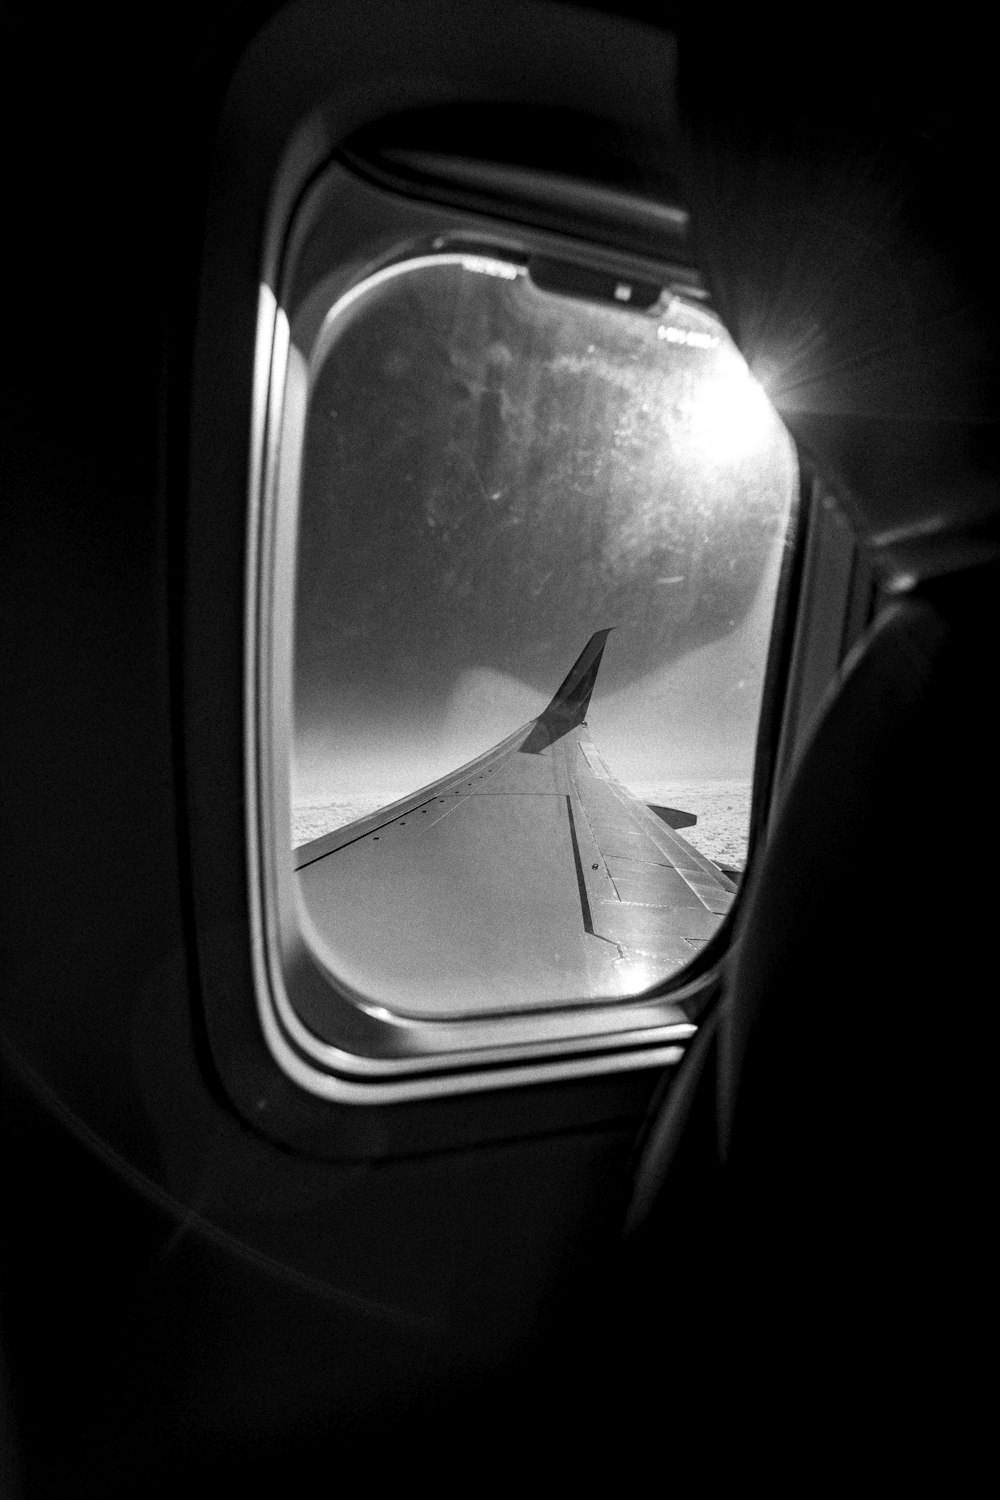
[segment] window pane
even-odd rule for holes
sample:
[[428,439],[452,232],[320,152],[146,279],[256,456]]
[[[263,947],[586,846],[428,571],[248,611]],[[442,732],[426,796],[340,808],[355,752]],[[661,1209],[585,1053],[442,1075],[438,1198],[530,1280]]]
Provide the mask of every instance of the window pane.
[[[373,275],[332,308],[313,363],[302,474],[296,584],[292,805],[301,899],[329,967],[362,994],[399,1011],[453,1015],[632,995],[682,968],[721,921],[734,889],[708,860],[737,872],[745,851],[753,752],[778,570],[797,475],[792,445],[769,403],[717,321],[699,305],[666,296],[645,312],[627,305],[627,283],[596,301],[539,287],[524,264],[459,252],[416,258]],[[491,793],[469,785],[479,801],[412,798],[540,715],[594,631],[611,626],[583,731],[535,756],[517,751],[489,769]],[[409,796],[395,815],[376,811]]]

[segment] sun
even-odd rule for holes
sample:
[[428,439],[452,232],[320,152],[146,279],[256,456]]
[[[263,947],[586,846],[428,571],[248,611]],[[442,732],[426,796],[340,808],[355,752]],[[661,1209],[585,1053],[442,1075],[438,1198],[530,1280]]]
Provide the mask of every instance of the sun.
[[735,350],[721,350],[712,370],[707,370],[699,381],[694,392],[690,412],[690,436],[692,443],[704,456],[722,462],[733,462],[767,450],[773,445],[777,416],[764,389]]

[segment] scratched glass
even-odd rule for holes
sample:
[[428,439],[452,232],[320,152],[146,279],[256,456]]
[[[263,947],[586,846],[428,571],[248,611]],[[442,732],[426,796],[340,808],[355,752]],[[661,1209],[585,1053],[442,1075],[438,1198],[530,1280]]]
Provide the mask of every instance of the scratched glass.
[[[777,584],[798,479],[794,451],[781,422],[719,323],[703,305],[667,292],[643,311],[630,306],[627,282],[601,301],[561,294],[535,284],[529,262],[448,250],[391,265],[362,281],[331,308],[313,357],[301,475],[295,597],[292,841],[310,937],[346,984],[397,1011],[447,1016],[625,998],[681,972],[723,921],[744,865],[755,739]],[[611,626],[585,717],[535,753],[518,748],[594,635]],[[464,779],[453,774],[485,757]]]

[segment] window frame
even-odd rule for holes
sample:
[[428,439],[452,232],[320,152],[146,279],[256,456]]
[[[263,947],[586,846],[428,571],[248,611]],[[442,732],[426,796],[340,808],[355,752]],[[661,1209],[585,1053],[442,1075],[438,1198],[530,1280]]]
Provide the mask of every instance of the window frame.
[[[653,158],[670,160],[675,42],[662,32],[616,17],[513,0],[503,11],[475,0],[459,11],[445,0],[410,8],[376,0],[365,10],[306,1],[286,7],[259,32],[233,73],[213,160],[201,257],[202,289],[191,345],[175,344],[171,357],[179,369],[190,359],[190,382],[179,385],[183,437],[168,454],[167,480],[185,503],[174,546],[173,679],[181,795],[180,834],[186,873],[196,1036],[206,1076],[249,1126],[293,1148],[326,1157],[365,1159],[641,1117],[683,1042],[632,1046],[612,1034],[582,1055],[545,1045],[516,1065],[481,1059],[462,1075],[438,1069],[379,1081],[327,1072],[296,1051],[260,1009],[261,983],[267,984],[258,770],[262,754],[256,706],[260,510],[269,426],[277,420],[283,329],[276,295],[293,212],[315,178],[358,130],[412,108],[466,100],[571,109],[641,138],[654,120]],[[750,859],[766,825],[803,571],[801,561],[808,488],[804,486],[779,588],[779,608],[765,681],[755,772]],[[709,1010],[718,992],[719,963],[712,963],[673,994],[692,1024]],[[408,196],[468,208],[474,182],[454,191],[424,177],[398,186]],[[518,192],[515,171],[511,181],[510,223],[540,227]],[[587,224],[602,219],[601,184],[586,183]],[[669,254],[690,267],[693,256],[678,219]],[[650,228],[646,213],[623,236],[631,254]],[[591,243],[604,245],[621,203],[611,205]],[[501,217],[492,181],[490,224]]]
[[[702,291],[696,273],[667,256],[659,262],[471,209],[394,195],[383,185],[365,182],[336,159],[315,177],[288,226],[279,296],[262,300],[261,321],[270,328],[270,346],[259,340],[260,380],[267,385],[266,432],[260,443],[250,529],[246,627],[248,819],[256,858],[250,863],[257,1009],[270,1049],[286,1073],[311,1093],[348,1102],[381,1102],[673,1063],[694,1029],[689,1012],[702,1010],[728,945],[733,912],[686,969],[665,979],[654,993],[603,1002],[590,1000],[542,1011],[439,1019],[393,1013],[325,973],[297,919],[293,870],[278,841],[290,824],[288,773],[291,738],[291,575],[298,510],[299,468],[308,397],[308,368],[315,345],[300,351],[289,320],[314,298],[313,281],[301,278],[296,252],[306,245],[332,194],[354,193],[362,210],[380,202],[397,220],[398,230],[376,259],[360,244],[357,258],[323,280],[325,306],[375,273],[429,253],[476,252],[523,261],[533,255],[548,255],[623,277],[654,279],[685,294]],[[319,999],[330,1009],[335,1040],[319,1038],[300,1014]],[[313,340],[322,340],[326,318],[312,307]],[[778,591],[776,618],[785,610],[787,589]]]

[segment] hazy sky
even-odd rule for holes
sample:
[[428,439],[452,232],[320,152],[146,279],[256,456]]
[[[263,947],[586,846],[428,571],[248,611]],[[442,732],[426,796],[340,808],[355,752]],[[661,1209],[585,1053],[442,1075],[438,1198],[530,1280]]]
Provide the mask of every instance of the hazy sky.
[[[615,776],[629,785],[688,779],[750,777],[780,548],[777,544],[757,599],[746,619],[729,635],[613,691],[604,686],[604,665],[612,666],[622,632],[612,633],[587,719],[591,735]],[[432,718],[377,712],[333,719],[298,739],[292,800],[313,803],[355,793],[403,793],[444,775],[491,746],[542,711],[551,696],[491,667],[468,667],[455,676],[439,714]],[[553,693],[572,662],[572,655],[552,677]]]
[[749,774],[773,593],[795,468],[789,441],[718,325],[700,309],[670,301],[651,316],[540,292],[525,275],[492,275],[449,264],[377,286],[353,310],[313,386],[305,454],[298,563],[293,800],[315,802],[363,792],[401,793],[447,773],[540,712],[594,630],[613,625],[588,723],[614,773],[626,782]]

